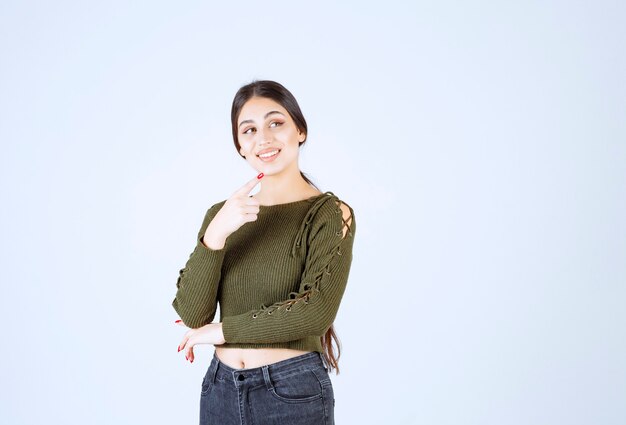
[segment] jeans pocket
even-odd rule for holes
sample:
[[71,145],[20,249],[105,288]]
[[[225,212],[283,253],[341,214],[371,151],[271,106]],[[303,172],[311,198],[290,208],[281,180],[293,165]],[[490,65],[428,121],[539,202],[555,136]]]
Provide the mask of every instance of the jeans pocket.
[[302,372],[272,380],[272,386],[269,390],[274,397],[281,401],[289,403],[305,403],[320,399],[323,395],[323,390],[322,385],[316,374],[310,370],[304,370]]
[[206,396],[209,392],[213,384],[212,379],[211,381],[210,369],[205,375],[202,382],[201,387],[201,396]]

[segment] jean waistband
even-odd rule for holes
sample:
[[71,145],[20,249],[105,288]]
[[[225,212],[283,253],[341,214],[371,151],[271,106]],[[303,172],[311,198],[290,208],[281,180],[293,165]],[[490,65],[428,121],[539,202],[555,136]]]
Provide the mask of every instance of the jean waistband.
[[274,379],[280,379],[307,370],[319,368],[326,369],[321,358],[321,352],[313,351],[284,360],[258,367],[238,369],[231,367],[220,361],[215,352],[212,360],[207,372],[208,379],[218,379],[224,381],[229,381],[237,385],[242,385],[244,382],[249,385],[255,385],[266,381],[270,376]]

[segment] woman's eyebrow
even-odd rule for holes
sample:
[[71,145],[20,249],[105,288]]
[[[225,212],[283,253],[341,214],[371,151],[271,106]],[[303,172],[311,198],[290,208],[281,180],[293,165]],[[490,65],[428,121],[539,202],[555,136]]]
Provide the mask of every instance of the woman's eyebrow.
[[[264,119],[268,119],[266,118],[272,114],[276,114],[274,113],[280,114],[284,116],[285,115],[278,111],[271,111],[266,114],[265,113]],[[239,125],[240,128],[242,124],[248,123],[253,123],[253,120],[243,120]]]

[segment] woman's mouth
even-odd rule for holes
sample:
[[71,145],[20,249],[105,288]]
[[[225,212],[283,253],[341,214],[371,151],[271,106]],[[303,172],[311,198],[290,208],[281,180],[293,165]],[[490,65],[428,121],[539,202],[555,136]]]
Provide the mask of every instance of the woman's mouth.
[[274,150],[269,150],[260,154],[256,155],[264,162],[270,162],[274,160],[278,155],[280,153],[280,149],[272,149]]

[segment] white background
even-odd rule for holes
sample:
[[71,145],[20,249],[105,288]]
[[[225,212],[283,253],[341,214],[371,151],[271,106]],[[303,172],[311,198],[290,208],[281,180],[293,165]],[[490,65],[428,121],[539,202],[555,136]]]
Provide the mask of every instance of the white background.
[[354,207],[358,224],[351,275],[335,325],[343,345],[340,376],[332,375],[338,424],[626,424],[626,250],[625,5],[620,1],[428,2],[267,2],[52,2],[4,1],[0,6],[0,124],[2,319],[0,422],[4,424],[195,424],[198,420],[200,385],[214,347],[199,346],[193,365],[175,350],[184,332],[171,305],[178,273],[188,258],[205,211],[255,175],[232,146],[229,108],[237,88],[255,79],[278,80],[295,94],[309,124],[309,138],[301,153],[301,166],[323,190],[331,190]]

